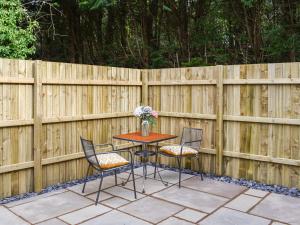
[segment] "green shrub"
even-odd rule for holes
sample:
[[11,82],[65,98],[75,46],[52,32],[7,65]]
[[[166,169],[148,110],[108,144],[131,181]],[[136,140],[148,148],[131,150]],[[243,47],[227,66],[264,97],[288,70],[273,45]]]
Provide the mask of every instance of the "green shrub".
[[34,46],[36,39],[34,32],[38,25],[36,21],[30,19],[25,10],[22,6],[20,0],[0,0],[0,57],[15,58],[20,58],[24,59],[31,55],[35,52],[35,46]]

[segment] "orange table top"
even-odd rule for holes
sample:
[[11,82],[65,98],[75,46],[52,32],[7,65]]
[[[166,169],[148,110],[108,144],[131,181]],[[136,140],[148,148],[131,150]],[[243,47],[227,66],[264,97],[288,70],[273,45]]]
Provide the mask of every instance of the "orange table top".
[[141,137],[141,132],[135,132],[131,133],[123,134],[113,136],[113,138],[123,140],[135,142],[147,144],[148,143],[153,143],[162,141],[176,138],[178,136],[173,135],[156,133],[151,132],[149,136],[146,137],[142,136]]

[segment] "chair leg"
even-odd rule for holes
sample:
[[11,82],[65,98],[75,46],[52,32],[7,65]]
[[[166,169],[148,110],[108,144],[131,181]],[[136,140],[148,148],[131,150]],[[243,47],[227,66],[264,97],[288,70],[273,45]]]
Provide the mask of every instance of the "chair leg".
[[200,163],[200,159],[199,155],[195,156],[197,157],[198,165],[198,173],[200,174],[201,178],[202,182],[203,180],[203,173],[201,171]]
[[118,171],[114,170],[115,178],[115,184],[117,187],[117,172]]
[[177,158],[179,170],[179,189],[181,186],[181,157],[179,157]]
[[134,194],[135,199],[137,199],[136,190],[135,180],[134,173],[134,166],[132,163],[131,168],[131,170],[133,182]]
[[143,164],[143,174],[145,181],[147,178],[147,170],[146,159]]
[[126,181],[124,181],[126,182],[122,181],[122,186],[125,186],[128,182],[129,181],[132,174],[132,172],[130,172],[128,177]]
[[102,184],[103,178],[103,172],[101,172],[101,175],[99,187],[96,200],[95,205],[99,204],[98,203],[99,198]]
[[157,166],[158,156],[158,152],[156,152],[155,158],[155,162],[154,175],[154,180],[156,177]]
[[86,184],[89,171],[90,167],[90,163],[89,165],[86,173],[85,181],[84,179],[84,185],[82,191],[83,194],[85,189]]

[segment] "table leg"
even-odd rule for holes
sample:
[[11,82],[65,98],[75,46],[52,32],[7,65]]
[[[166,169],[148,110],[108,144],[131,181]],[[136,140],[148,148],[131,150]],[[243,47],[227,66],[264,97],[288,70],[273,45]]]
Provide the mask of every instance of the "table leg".
[[[146,163],[147,157],[146,155],[143,155],[142,159],[143,171],[143,180],[142,189],[142,193],[145,193],[145,182],[147,173],[147,169],[146,165],[147,167]],[[144,152],[146,149],[146,144],[143,144],[142,149]]]
[[148,158],[148,154],[147,156],[146,154],[144,163],[145,167],[145,180],[147,180],[147,166]]
[[146,165],[144,162],[143,169],[143,180],[142,189],[142,193],[145,193],[145,186],[146,172]]

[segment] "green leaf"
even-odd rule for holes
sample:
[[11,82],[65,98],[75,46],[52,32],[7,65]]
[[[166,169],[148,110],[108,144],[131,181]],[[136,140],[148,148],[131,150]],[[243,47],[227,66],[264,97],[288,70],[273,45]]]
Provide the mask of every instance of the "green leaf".
[[172,9],[165,5],[163,5],[163,10],[167,11],[172,12]]

